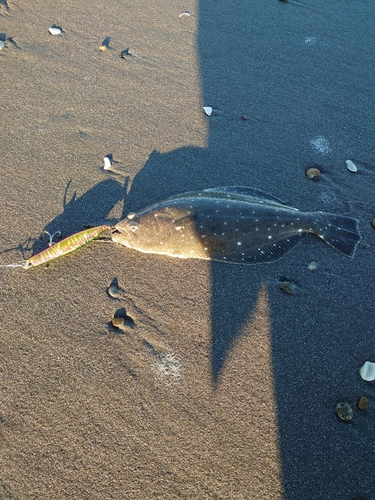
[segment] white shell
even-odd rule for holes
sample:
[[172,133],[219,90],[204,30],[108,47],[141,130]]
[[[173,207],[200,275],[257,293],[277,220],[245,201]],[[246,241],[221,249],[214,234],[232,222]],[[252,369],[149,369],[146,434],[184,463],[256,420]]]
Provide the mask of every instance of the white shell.
[[111,161],[109,157],[107,156],[105,156],[104,159],[104,166],[103,168],[107,170],[111,168]]
[[62,30],[59,28],[58,28],[53,27],[49,28],[49,33],[52,35],[58,35],[62,33]]
[[119,288],[114,284],[113,284],[109,286],[107,290],[108,294],[113,298],[119,298],[120,296],[119,292]]
[[189,18],[190,14],[188,11],[186,11],[182,13],[179,15],[180,18],[184,16],[188,16]]
[[1,49],[5,48],[5,42],[1,40],[0,41],[0,50],[3,50]]
[[212,107],[206,106],[207,107],[203,107],[203,109],[206,115],[211,116],[213,110]]
[[347,169],[351,172],[357,172],[357,170],[358,170],[356,166],[351,160],[347,160],[346,163]]
[[375,363],[369,362],[371,361],[366,361],[360,370],[360,375],[363,380],[368,381],[374,381],[375,379]]

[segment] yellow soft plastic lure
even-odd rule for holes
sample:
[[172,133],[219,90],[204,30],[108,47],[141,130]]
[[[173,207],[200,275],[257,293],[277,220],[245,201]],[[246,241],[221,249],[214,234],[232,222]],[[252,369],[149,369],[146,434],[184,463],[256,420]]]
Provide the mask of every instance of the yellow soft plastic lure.
[[83,231],[74,234],[52,245],[48,248],[31,257],[25,261],[19,264],[9,264],[1,267],[22,267],[25,269],[29,269],[63,256],[76,250],[85,245],[96,238],[105,231],[111,228],[111,226],[105,225],[87,229]]

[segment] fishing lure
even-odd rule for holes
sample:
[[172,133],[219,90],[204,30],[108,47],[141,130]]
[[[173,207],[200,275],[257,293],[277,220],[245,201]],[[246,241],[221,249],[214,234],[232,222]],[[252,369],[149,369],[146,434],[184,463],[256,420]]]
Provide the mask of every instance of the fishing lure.
[[0,266],[3,267],[23,267],[25,270],[43,264],[72,252],[80,248],[96,238],[105,231],[111,228],[111,226],[105,225],[101,225],[74,234],[54,244],[50,243],[49,247],[19,264],[11,264]]

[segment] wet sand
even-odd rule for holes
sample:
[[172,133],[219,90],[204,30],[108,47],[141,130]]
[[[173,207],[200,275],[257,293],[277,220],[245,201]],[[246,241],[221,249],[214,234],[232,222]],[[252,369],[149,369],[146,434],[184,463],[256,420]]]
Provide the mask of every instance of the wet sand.
[[[0,256],[2,264],[18,262],[47,246],[46,230],[67,236],[89,225],[113,224],[132,211],[179,192],[225,185],[243,185],[261,189],[302,210],[338,213],[359,218],[362,240],[354,259],[346,258],[312,235],[275,264],[240,266],[146,255],[109,242],[95,242],[64,258],[36,269],[1,268],[0,335],[0,405],[1,455],[0,497],[7,499],[111,499],[177,498],[248,499],[375,499],[375,385],[360,379],[358,371],[366,359],[375,362],[374,333],[374,230],[369,223],[375,217],[374,194],[375,179],[373,102],[374,6],[371,1],[316,1],[210,2],[178,1],[38,2],[0,1],[0,38],[8,43],[0,52],[1,90],[1,185]],[[354,421],[345,424],[334,415],[335,404],[344,400],[354,408]],[[133,329],[115,330],[109,321],[125,310],[135,323]],[[109,297],[106,290],[115,277],[125,294],[118,300]],[[276,284],[284,276],[297,287],[293,295],[284,294]],[[317,180],[307,180],[304,169],[318,164],[322,172]],[[104,155],[113,154],[113,172],[103,171]],[[361,412],[355,405],[362,395],[369,399],[369,408]],[[47,29],[54,24],[62,27],[63,34],[51,37]],[[350,158],[359,168],[355,175],[346,169],[345,161]],[[215,112],[207,118],[201,106],[211,106]],[[313,273],[307,265],[314,260],[319,266]],[[132,56],[118,57],[127,47]],[[98,51],[104,39],[108,50]]]

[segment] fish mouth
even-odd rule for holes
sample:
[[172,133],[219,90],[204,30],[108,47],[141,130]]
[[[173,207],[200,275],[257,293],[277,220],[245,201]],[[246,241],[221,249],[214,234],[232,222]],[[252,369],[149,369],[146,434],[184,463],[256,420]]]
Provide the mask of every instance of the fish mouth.
[[139,217],[136,213],[132,212],[129,212],[125,219],[121,220],[115,225],[115,229],[119,231],[127,231],[135,232],[137,229],[139,225]]

